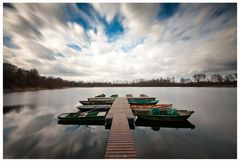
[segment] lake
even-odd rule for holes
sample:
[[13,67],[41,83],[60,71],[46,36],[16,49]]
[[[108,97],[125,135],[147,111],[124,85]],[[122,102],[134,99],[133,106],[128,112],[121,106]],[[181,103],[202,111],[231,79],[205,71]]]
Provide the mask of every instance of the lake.
[[228,159],[237,158],[237,88],[187,88],[151,87],[147,88],[133,87],[126,87],[122,88],[75,88],[8,93],[3,93],[3,158],[48,158],[63,158],[78,159],[76,158],[93,159],[104,158],[104,155],[110,130],[101,125],[64,125],[58,124],[58,115],[65,112],[77,112],[76,106],[80,105],[79,100],[85,100],[90,97],[103,93],[107,96],[114,94],[121,96],[128,94],[132,94],[136,96],[143,94],[156,97],[162,103],[174,103],[174,108],[181,109],[194,110],[194,113],[188,120],[191,127],[185,128],[176,128],[173,126],[155,126],[140,124],[132,130],[132,135],[138,158],[159,159],[180,159],[189,158],[193,159],[197,158],[206,159],[213,158],[222,159]]

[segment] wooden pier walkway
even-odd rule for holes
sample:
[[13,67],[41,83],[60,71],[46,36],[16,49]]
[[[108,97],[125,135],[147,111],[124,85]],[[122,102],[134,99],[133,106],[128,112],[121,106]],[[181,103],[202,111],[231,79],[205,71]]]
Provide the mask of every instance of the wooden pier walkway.
[[126,97],[117,97],[114,101],[106,117],[106,124],[110,124],[112,123],[113,115],[116,114],[125,114],[127,118],[130,125],[133,124],[134,124],[135,120],[135,116],[133,114],[127,99]]
[[136,153],[135,148],[133,143],[130,129],[128,123],[128,121],[125,114],[114,114],[112,124],[108,141],[107,150],[106,148],[105,158],[111,158],[111,159],[115,158],[119,159],[126,158],[136,158]]
[[124,158],[136,158],[136,153],[134,145],[132,139],[131,130],[130,132],[129,122],[133,122],[134,124],[135,117],[134,117],[129,104],[126,97],[119,97],[115,99],[115,100],[107,115],[106,120],[106,124],[111,123],[111,128],[109,137],[106,151],[105,156],[105,158],[115,158],[119,159]]

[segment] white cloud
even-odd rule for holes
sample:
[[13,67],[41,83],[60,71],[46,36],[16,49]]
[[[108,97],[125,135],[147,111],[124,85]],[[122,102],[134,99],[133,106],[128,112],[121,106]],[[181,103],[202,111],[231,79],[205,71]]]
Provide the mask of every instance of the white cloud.
[[[116,80],[129,80],[141,78],[149,79],[163,77],[191,77],[192,74],[199,72],[211,73],[236,72],[234,66],[237,62],[236,35],[237,31],[236,26],[236,15],[232,15],[231,11],[227,11],[211,19],[211,17],[219,6],[212,4],[181,4],[176,13],[167,19],[157,20],[156,15],[159,10],[159,4],[92,4],[97,12],[90,11],[92,16],[90,17],[85,13],[77,8],[74,4],[68,4],[68,8],[75,14],[81,16],[93,29],[85,30],[79,23],[67,21],[66,14],[64,8],[67,4],[14,4],[17,10],[4,9],[4,34],[9,34],[14,42],[21,48],[19,49],[14,49],[4,46],[4,62],[8,61],[21,67],[30,68],[37,68],[41,74],[48,75],[60,76],[66,79],[77,80],[105,80],[109,81]],[[107,23],[112,21],[117,14],[121,16],[122,24],[124,28],[124,32],[116,41],[109,42],[102,23],[98,18],[97,13],[106,18]],[[67,46],[72,43],[79,46],[81,50],[77,51]]]
[[98,3],[94,3],[92,4],[95,9],[99,12],[102,17],[105,17],[107,22],[110,23],[113,19],[115,15],[119,12],[119,5],[117,4],[111,3],[113,4],[107,3],[109,4]]

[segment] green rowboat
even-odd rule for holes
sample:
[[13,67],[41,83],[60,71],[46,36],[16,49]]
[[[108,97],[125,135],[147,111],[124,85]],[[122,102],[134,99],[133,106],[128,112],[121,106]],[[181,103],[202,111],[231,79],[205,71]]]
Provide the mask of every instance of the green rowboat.
[[141,100],[148,101],[152,101],[156,99],[155,97],[127,97],[128,101],[143,101]]
[[136,105],[154,105],[158,103],[160,101],[158,100],[148,100],[144,99],[146,100],[128,100],[129,104]]
[[157,121],[184,121],[188,119],[194,112],[194,111],[185,110],[181,110],[171,109],[167,111],[159,111],[157,115],[157,113],[153,114],[151,110],[141,111],[134,111],[134,112],[138,117],[139,118],[148,120]]
[[113,101],[78,101],[83,105],[112,105]]
[[79,109],[81,111],[87,111],[95,109],[97,111],[105,111],[106,109],[106,111],[110,109],[111,107],[111,105],[85,105],[81,106],[78,106],[77,109]]
[[92,112],[84,112],[68,113],[64,113],[59,115],[58,118],[59,120],[64,121],[77,121],[81,122],[85,121],[83,122],[90,121],[105,121],[106,111],[104,111],[98,112],[94,111]]
[[94,97],[92,98],[88,98],[88,101],[93,102],[97,102],[102,101],[103,102],[107,101],[108,103],[108,101],[113,102],[115,98],[113,97]]

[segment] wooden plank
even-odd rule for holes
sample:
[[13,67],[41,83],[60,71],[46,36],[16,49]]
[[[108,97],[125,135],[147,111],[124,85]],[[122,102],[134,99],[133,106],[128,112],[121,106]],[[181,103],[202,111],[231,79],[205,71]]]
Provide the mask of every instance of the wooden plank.
[[108,143],[105,155],[105,158],[115,158],[119,159],[124,158],[136,158],[136,153],[134,145],[132,140],[131,133],[126,115],[126,114],[117,113],[113,115],[113,117],[112,124],[109,137]]
[[128,120],[133,120],[133,121],[135,120],[135,116],[133,114],[127,99],[126,97],[117,97],[114,101],[106,117],[106,122],[109,123],[111,122],[114,114],[125,114]]

